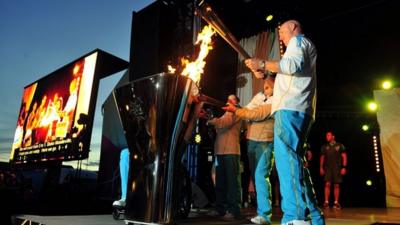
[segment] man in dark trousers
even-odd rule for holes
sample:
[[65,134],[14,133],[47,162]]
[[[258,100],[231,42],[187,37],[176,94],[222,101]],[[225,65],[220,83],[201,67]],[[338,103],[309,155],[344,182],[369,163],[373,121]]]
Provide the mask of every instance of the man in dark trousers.
[[326,139],[328,143],[322,146],[321,150],[320,165],[320,172],[321,176],[324,176],[325,182],[325,193],[324,191],[325,201],[323,207],[328,209],[329,205],[329,201],[331,186],[332,182],[334,185],[334,203],[333,207],[336,209],[340,209],[341,207],[339,203],[340,187],[340,183],[342,183],[342,176],[346,174],[347,158],[345,147],[340,143],[336,142],[334,133],[331,131],[326,132]]
[[[223,116],[209,120],[207,123],[215,127],[217,135],[214,148],[215,154],[216,182],[215,186],[216,196],[216,210],[219,216],[220,216],[224,219],[232,220],[233,219],[242,219],[241,210],[241,188],[240,165],[240,143],[239,143],[242,120],[233,113],[231,112],[225,112]],[[227,104],[239,105],[239,100],[236,95],[228,95]]]

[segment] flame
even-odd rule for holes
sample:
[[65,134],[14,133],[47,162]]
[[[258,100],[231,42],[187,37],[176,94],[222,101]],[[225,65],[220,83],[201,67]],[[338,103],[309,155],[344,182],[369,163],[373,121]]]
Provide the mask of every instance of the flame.
[[181,75],[185,76],[189,76],[192,80],[198,84],[199,83],[201,78],[201,74],[204,73],[204,67],[206,63],[204,60],[208,54],[210,50],[214,49],[213,48],[211,42],[212,38],[211,40],[212,35],[216,32],[210,27],[212,26],[205,26],[202,31],[198,35],[196,43],[195,42],[196,45],[200,43],[200,51],[198,56],[196,60],[192,62],[189,62],[189,60],[184,58],[182,58],[182,64],[184,67],[183,71],[182,71]]
[[170,65],[166,66],[168,67],[167,70],[168,68],[168,73],[174,74],[176,70],[177,69]]
[[73,73],[74,75],[79,74],[77,73],[81,70],[81,66],[78,64],[76,64],[73,69]]

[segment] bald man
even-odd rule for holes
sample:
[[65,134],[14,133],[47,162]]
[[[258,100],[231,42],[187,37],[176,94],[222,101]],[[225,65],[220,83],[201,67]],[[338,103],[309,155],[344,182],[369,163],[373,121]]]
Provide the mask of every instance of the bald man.
[[[304,151],[302,147],[307,137],[311,125],[315,119],[316,101],[316,63],[317,53],[314,44],[307,38],[303,35],[301,26],[299,22],[294,20],[289,20],[282,24],[279,30],[280,39],[287,48],[280,61],[270,61],[254,58],[249,59],[245,61],[246,64],[257,78],[263,78],[266,71],[277,72],[275,82],[271,112],[275,119],[274,134],[274,145],[276,165],[280,182],[280,187],[282,198],[282,206],[283,216],[281,224],[290,225],[305,225],[310,224],[309,217],[311,215],[312,225],[324,225],[325,223],[322,212],[318,207],[312,185],[311,179],[302,159],[304,158]],[[310,215],[306,214],[310,211]]]

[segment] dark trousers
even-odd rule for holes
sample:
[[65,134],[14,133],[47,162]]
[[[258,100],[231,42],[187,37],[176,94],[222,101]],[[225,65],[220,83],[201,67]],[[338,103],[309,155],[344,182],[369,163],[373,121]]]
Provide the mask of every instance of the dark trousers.
[[240,209],[241,205],[241,188],[240,165],[240,155],[229,154],[227,155],[216,155],[216,185],[215,189],[216,191],[216,209],[219,214],[223,215],[226,213],[230,213],[237,217],[241,215]]

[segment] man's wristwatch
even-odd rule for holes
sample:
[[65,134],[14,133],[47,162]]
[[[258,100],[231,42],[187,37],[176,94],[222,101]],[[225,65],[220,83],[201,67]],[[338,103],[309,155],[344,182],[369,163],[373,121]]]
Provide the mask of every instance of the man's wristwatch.
[[265,71],[265,61],[264,60],[260,60],[259,64],[259,68],[263,71]]

